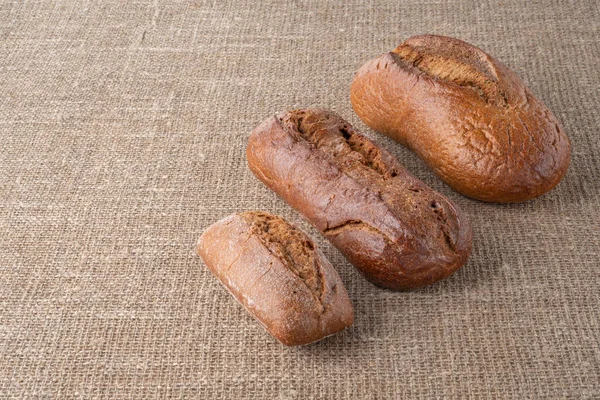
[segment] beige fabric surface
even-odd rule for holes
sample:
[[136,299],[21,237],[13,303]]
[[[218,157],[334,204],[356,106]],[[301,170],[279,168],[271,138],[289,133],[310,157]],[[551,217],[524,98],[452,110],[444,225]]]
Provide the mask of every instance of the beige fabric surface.
[[[599,124],[600,8],[596,1],[487,0],[391,1],[128,1],[0,0],[0,398],[142,398],[263,399],[600,398],[600,143]],[[482,47],[516,71],[559,118],[573,143],[572,164],[563,182],[548,195],[521,205],[493,205],[470,200],[450,190],[414,154],[367,128],[352,111],[348,97],[352,75],[362,63],[417,33],[448,34]],[[245,164],[245,142],[252,128],[275,111],[304,106],[328,107],[340,113],[378,143],[393,152],[412,173],[462,206],[474,226],[474,251],[467,265],[448,280],[410,293],[387,292],[370,284],[295,212],[253,177]],[[311,346],[289,349],[278,344],[228,295],[195,254],[196,239],[207,226],[232,212],[257,208],[282,215],[312,235],[339,272],[353,301],[356,321],[351,329]]]

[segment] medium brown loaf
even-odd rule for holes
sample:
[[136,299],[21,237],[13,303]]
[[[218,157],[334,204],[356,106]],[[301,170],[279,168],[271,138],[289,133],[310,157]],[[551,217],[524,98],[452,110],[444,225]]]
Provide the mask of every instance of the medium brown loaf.
[[467,196],[483,201],[507,203],[524,201],[542,195],[557,185],[566,172],[570,158],[570,143],[559,123],[545,105],[535,97],[517,76],[500,62],[474,46],[459,40],[441,36],[424,35],[410,38],[393,50],[370,61],[360,68],[352,84],[350,97],[354,110],[369,127],[391,137],[414,151],[446,182],[457,191]]
[[353,310],[349,297],[339,276],[327,259],[322,255],[308,236],[279,217],[262,212],[253,211],[232,215],[210,226],[201,236],[198,245],[198,252],[210,270],[242,305],[280,342],[289,346],[303,345],[322,339],[353,324]]
[[390,154],[360,134],[338,115],[325,110],[295,110],[268,119],[255,129],[250,137],[247,149],[248,165],[256,176],[302,214],[326,237],[373,283],[392,289],[410,289],[429,284],[448,276],[465,263],[471,251],[472,231],[466,218],[455,205],[414,177]]

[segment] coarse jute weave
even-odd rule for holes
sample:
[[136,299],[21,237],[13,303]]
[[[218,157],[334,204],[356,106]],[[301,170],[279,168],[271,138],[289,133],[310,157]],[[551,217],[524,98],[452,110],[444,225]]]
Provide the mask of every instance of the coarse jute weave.
[[[0,0],[0,398],[141,398],[264,399],[600,398],[600,87],[600,8],[597,1],[446,0],[426,1],[151,1]],[[493,205],[470,200],[450,190],[411,152],[367,128],[352,111],[348,97],[353,74],[362,63],[418,33],[438,33],[463,39],[484,49],[515,70],[561,121],[573,144],[572,163],[564,181],[548,195],[521,205]],[[366,282],[331,245],[249,172],[245,158],[246,139],[254,126],[276,111],[305,106],[327,107],[337,111],[382,146],[393,152],[412,173],[459,204],[473,221],[475,248],[468,264],[451,278],[425,289],[404,293],[382,290]],[[282,215],[312,235],[340,273],[355,306],[355,325],[347,331],[305,348],[285,348],[272,339],[221,287],[194,252],[197,238],[207,226],[232,212],[257,208]]]

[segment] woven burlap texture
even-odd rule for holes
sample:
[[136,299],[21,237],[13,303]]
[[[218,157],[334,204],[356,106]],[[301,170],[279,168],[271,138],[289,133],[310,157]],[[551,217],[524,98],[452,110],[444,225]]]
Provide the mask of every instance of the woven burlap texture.
[[[599,119],[600,11],[596,1],[445,0],[435,1],[182,1],[10,1],[0,1],[0,398],[130,398],[275,399],[590,398],[600,397],[600,150]],[[450,190],[413,153],[368,128],[354,115],[349,102],[349,85],[358,66],[420,32],[457,37],[481,47],[515,70],[559,118],[573,143],[572,164],[563,182],[549,194],[524,204],[494,205],[470,200]],[[246,165],[245,146],[250,130],[276,111],[305,106],[330,107],[392,153],[415,175],[453,200],[468,214],[474,228],[474,251],[467,265],[452,277],[430,287],[407,293],[385,291],[370,284],[327,242],[296,213],[252,175]],[[196,240],[206,227],[232,212],[257,209],[281,215],[311,235],[342,276],[355,308],[355,326],[315,345],[289,349],[277,343],[224,290],[195,253]]]

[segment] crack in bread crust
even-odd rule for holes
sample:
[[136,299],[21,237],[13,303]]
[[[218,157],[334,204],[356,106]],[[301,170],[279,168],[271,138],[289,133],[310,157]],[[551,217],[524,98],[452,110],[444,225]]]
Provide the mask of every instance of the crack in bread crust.
[[355,134],[354,129],[335,114],[323,114],[309,113],[304,110],[295,110],[278,117],[280,124],[290,132],[294,132],[313,146],[332,157],[335,164],[343,170],[358,168],[365,168],[375,173],[385,180],[399,175],[398,170],[384,161],[380,149],[360,135]]
[[386,241],[389,245],[394,246],[395,244],[390,238],[378,229],[367,223],[359,220],[348,220],[341,224],[328,228],[323,231],[323,234],[327,237],[335,236],[343,232],[350,230],[361,230],[370,231],[382,236]]
[[315,247],[308,236],[282,219],[266,213],[255,211],[250,211],[241,214],[244,219],[251,224],[253,233],[262,241],[270,252],[282,261],[285,266],[301,280],[322,308],[324,312],[323,299],[325,282],[319,260],[315,253]]
[[422,46],[413,46],[404,42],[391,52],[398,64],[405,64],[428,76],[475,91],[484,102],[505,108],[509,106],[506,94],[500,88],[496,79],[489,69],[485,67],[484,63],[471,57],[451,57],[438,52],[434,53],[429,48]]

